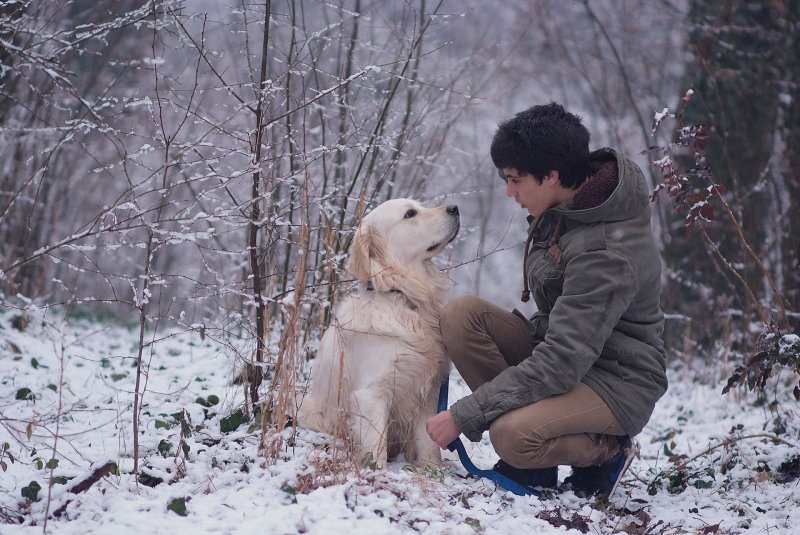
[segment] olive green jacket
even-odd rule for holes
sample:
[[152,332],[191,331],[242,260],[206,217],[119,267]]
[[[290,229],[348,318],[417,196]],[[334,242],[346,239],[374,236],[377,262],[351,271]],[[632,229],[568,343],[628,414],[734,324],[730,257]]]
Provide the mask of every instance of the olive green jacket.
[[[570,390],[579,382],[585,383],[605,401],[630,436],[638,434],[650,418],[656,401],[666,392],[665,351],[662,339],[664,320],[660,304],[661,261],[650,225],[650,213],[648,188],[641,170],[635,163],[612,149],[605,148],[592,153],[592,160],[617,160],[619,181],[605,201],[591,209],[571,210],[574,200],[555,206],[542,215],[543,220],[533,236],[525,266],[528,282],[539,310],[532,319],[535,339],[540,340],[529,357],[519,365],[508,368],[451,407],[455,422],[468,439],[477,441],[494,420],[506,412]],[[563,214],[559,244],[562,254],[547,247],[559,214]]]

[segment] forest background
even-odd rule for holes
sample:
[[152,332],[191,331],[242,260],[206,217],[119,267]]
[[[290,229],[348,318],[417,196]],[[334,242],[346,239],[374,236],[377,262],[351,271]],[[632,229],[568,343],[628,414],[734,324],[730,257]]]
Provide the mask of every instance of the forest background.
[[[491,8],[479,1],[303,1],[119,0],[112,2],[9,0],[0,5],[0,300],[23,331],[30,310],[127,325],[138,333],[139,344],[129,356],[137,372],[130,394],[132,453],[137,473],[139,427],[151,351],[165,333],[182,329],[219,342],[241,387],[241,415],[260,414],[266,429],[261,447],[266,458],[285,449],[281,432],[292,391],[301,384],[337,297],[351,283],[342,262],[362,213],[391,197],[413,197],[432,205],[459,204],[464,229],[446,255],[454,294],[474,293],[510,309],[518,305],[524,214],[510,205],[487,153],[496,124],[531,105],[556,101],[582,116],[592,135],[591,147],[615,146],[641,163],[655,196],[652,222],[662,253],[666,339],[672,363],[715,365],[716,378],[762,390],[772,376],[787,367],[797,383],[800,310],[800,118],[799,7],[797,1],[675,0],[508,1]],[[3,420],[9,434],[21,437],[25,421]]]

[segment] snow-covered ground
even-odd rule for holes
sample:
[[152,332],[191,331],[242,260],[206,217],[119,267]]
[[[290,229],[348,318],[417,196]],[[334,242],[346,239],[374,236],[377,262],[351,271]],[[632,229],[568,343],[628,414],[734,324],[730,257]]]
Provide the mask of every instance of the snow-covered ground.
[[[233,385],[233,359],[222,347],[192,332],[167,336],[147,349],[145,359],[151,359],[141,423],[140,464],[144,479],[137,485],[133,475],[132,411],[137,337],[135,330],[100,321],[63,322],[54,316],[31,313],[23,330],[14,310],[0,310],[0,525],[0,534],[41,533],[48,511],[48,534],[128,533],[379,534],[420,532],[433,534],[610,533],[800,533],[800,489],[797,477],[800,434],[800,412],[784,384],[770,389],[764,403],[738,391],[723,397],[720,369],[672,366],[670,388],[639,440],[643,452],[610,502],[576,497],[571,491],[545,498],[519,497],[495,488],[491,482],[462,477],[466,473],[450,452],[443,470],[420,472],[398,460],[382,472],[351,466],[331,449],[329,437],[300,429],[294,441],[286,430],[287,447],[273,464],[258,454],[259,430],[226,418],[243,404],[242,387]],[[106,462],[116,463],[119,469],[78,494],[68,492]],[[466,443],[476,465],[489,467],[496,460],[486,435],[480,444]],[[466,390],[455,372],[451,379],[451,400]],[[778,467],[794,457],[794,466]]]

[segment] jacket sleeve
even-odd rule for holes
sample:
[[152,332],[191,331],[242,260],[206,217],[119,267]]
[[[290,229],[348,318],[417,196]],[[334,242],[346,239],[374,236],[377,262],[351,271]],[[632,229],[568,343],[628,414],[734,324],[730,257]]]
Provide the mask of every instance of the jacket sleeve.
[[471,441],[478,441],[494,419],[509,411],[570,390],[577,385],[598,358],[613,329],[632,301],[638,286],[635,270],[625,258],[613,251],[597,250],[580,254],[569,261],[565,267],[563,290],[554,305],[549,317],[549,324],[544,341],[536,346],[530,357],[518,365],[507,368],[490,382],[485,383],[468,396],[456,402],[451,408],[454,419],[464,435]]

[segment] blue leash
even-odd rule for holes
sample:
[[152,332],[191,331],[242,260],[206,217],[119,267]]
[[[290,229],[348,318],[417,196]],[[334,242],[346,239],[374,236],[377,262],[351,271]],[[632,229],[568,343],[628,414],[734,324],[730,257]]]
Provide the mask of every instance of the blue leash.
[[[469,474],[479,477],[483,477],[491,480],[501,487],[519,496],[530,495],[540,497],[541,493],[523,485],[504,475],[492,469],[487,470],[478,468],[470,459],[460,438],[458,437],[447,446],[448,451],[457,451],[460,461]],[[441,385],[437,409],[437,413],[447,410],[448,404],[449,378],[448,375]]]

